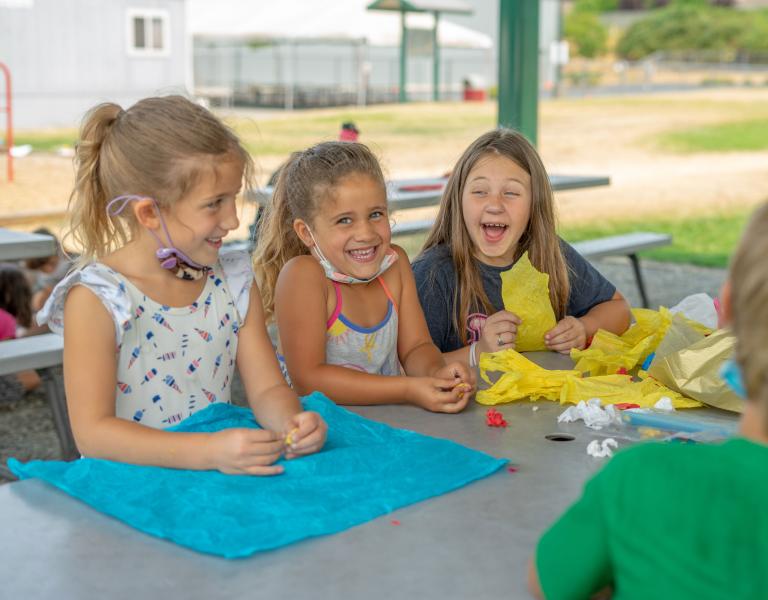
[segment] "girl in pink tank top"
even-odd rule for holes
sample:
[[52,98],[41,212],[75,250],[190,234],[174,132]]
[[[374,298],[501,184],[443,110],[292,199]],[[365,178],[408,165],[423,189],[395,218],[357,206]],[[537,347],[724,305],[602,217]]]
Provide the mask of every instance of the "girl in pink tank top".
[[436,412],[458,412],[464,408],[474,387],[474,378],[465,364],[447,363],[431,340],[418,299],[408,258],[400,247],[392,246],[385,184],[377,160],[365,146],[355,143],[326,142],[292,156],[281,172],[255,253],[255,267],[262,288],[265,314],[277,320],[279,343],[291,381],[300,394],[318,389],[340,404],[410,403]]

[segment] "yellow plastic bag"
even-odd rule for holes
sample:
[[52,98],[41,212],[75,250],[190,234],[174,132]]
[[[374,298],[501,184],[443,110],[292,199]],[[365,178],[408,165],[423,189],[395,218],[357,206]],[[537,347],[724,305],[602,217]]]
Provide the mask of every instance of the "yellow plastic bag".
[[[694,322],[687,319],[681,314],[675,314],[672,319],[671,323],[664,337],[656,348],[654,362],[658,361],[666,356],[677,352],[703,339],[705,335],[700,329],[694,326]],[[695,324],[703,327],[701,324]]]
[[[480,356],[480,370],[481,378],[487,383],[492,385],[487,389],[480,389],[476,395],[476,401],[481,404],[488,405],[493,405],[526,399],[535,400],[541,399],[556,400],[560,397],[560,391],[568,377],[580,377],[579,372],[572,370],[548,370],[534,363],[514,350],[510,349],[493,353],[485,353]],[[494,384],[488,376],[488,371],[501,371],[502,374]]]
[[545,350],[544,334],[556,326],[557,321],[551,303],[549,292],[549,275],[538,271],[531,263],[527,251],[519,259],[513,267],[501,274],[502,286],[502,296],[505,309],[519,316],[522,322],[518,329],[515,347],[519,352]]
[[735,412],[742,412],[744,403],[725,383],[719,375],[719,371],[723,363],[734,354],[735,336],[728,330],[719,330],[681,350],[674,352],[654,361],[649,370],[650,374],[664,384],[708,405]]

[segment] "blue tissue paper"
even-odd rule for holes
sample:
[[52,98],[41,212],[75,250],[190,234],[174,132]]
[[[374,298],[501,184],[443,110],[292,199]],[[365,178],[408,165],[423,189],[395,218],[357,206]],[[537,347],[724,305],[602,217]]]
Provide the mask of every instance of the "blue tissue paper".
[[[302,399],[306,409],[319,412],[328,424],[328,439],[322,452],[284,462],[284,474],[266,477],[224,474],[216,471],[194,471],[133,465],[104,460],[84,458],[73,462],[8,460],[8,466],[20,479],[38,478],[139,530],[195,550],[229,558],[242,557],[310,537],[339,532],[396,509],[447,492],[494,473],[507,462],[452,442],[394,428],[359,416],[337,406],[317,392]],[[258,428],[250,410],[222,403],[213,404],[171,429],[176,431],[211,432],[233,427]]]

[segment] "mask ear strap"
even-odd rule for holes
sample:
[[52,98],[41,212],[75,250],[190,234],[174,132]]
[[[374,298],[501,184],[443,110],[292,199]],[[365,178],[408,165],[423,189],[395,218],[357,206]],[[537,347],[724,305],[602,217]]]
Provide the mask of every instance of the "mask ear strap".
[[[120,214],[127,206],[130,202],[142,200],[146,198],[152,201],[153,205],[157,212],[167,239],[169,240],[169,243],[172,247],[172,243],[170,237],[156,201],[155,199],[133,194],[128,194],[115,197],[107,205],[106,210],[109,217],[114,217]],[[161,247],[165,246],[161,239],[153,231],[148,229],[149,233],[153,236]],[[119,205],[115,208],[113,207]]]
[[[168,242],[168,246],[172,248],[173,244],[169,233],[160,209],[156,201],[152,199],[153,204],[156,210],[161,223],[162,228],[166,238]],[[150,231],[158,241],[160,241],[157,235]]]
[[314,242],[314,246],[309,251],[315,251],[318,255],[320,259],[330,263],[321,250],[310,228],[307,225],[307,231],[308,231],[313,242]]
[[[160,220],[167,243],[163,243],[160,237],[150,229],[146,229],[156,240],[159,247],[156,253],[157,258],[161,261],[161,266],[167,269],[171,269],[177,266],[180,259],[195,269],[208,269],[203,265],[201,265],[191,259],[180,250],[174,247],[171,237],[166,225],[159,206],[155,199],[145,196],[130,194],[116,197],[108,203],[106,208],[107,214],[111,217],[119,215],[130,202],[146,199],[150,199],[154,207]],[[116,204],[117,208],[113,208]]]

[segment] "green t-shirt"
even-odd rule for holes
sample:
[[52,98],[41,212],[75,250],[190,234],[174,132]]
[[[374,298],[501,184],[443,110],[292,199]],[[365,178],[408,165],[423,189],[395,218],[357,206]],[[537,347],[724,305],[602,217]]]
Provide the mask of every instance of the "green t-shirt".
[[583,494],[540,539],[536,555],[537,568],[543,592],[548,600],[586,598],[610,583],[614,588],[613,600],[697,599],[768,599],[768,447],[739,438],[720,445],[644,443],[619,453],[586,485]]

